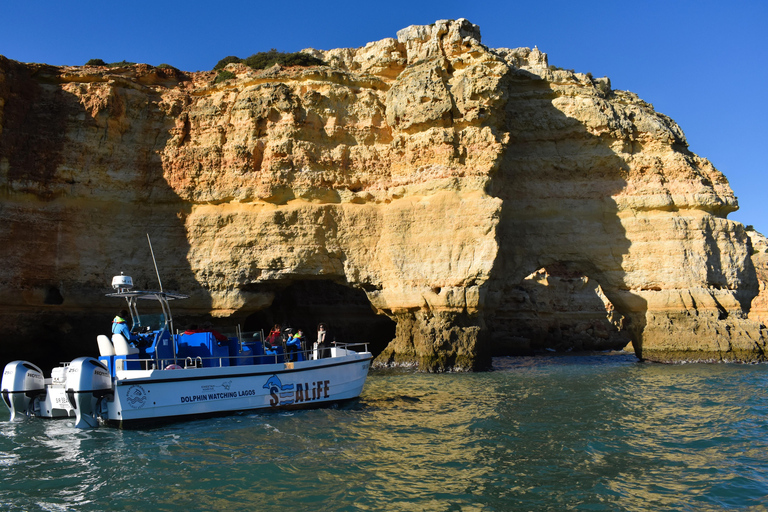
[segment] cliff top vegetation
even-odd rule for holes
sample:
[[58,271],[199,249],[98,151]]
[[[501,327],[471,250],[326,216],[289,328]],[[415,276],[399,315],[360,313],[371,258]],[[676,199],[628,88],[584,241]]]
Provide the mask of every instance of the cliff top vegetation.
[[254,69],[265,69],[276,64],[283,66],[316,66],[325,65],[324,61],[305,53],[297,52],[292,53],[280,52],[273,48],[267,52],[259,52],[244,59],[234,56],[229,56],[222,59],[214,66],[214,70],[222,70],[227,64],[234,63],[242,63]]

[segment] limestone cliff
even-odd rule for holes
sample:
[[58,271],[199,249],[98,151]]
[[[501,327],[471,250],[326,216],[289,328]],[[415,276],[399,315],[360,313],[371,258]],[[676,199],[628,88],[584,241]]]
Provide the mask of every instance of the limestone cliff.
[[429,26],[412,26],[387,39],[354,49],[306,50],[329,65],[256,71],[236,63],[227,67],[237,78],[214,84],[215,73],[189,73],[140,65],[123,68],[50,66],[18,63],[0,57],[0,241],[0,318],[11,332],[2,343],[2,358],[31,357],[27,342],[59,352],[62,359],[94,348],[93,335],[107,330],[113,304],[102,299],[111,276],[123,271],[148,288],[156,285],[144,233],[151,235],[165,287],[193,295],[178,313],[181,320],[213,316],[221,323],[256,329],[278,321],[311,329],[319,321],[328,321],[343,341],[371,340],[380,364],[416,364],[427,370],[483,368],[492,356],[544,349],[618,349],[630,342],[639,357],[652,360],[765,360],[766,331],[750,305],[760,286],[751,258],[752,246],[743,226],[726,218],[738,205],[725,177],[706,160],[689,152],[681,128],[630,92],[611,90],[609,80],[552,68],[539,49],[491,49],[482,45],[479,28],[465,20],[442,21]]

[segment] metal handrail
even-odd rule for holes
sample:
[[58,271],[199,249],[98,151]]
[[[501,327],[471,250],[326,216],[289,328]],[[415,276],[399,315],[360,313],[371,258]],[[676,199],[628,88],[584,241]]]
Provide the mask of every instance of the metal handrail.
[[[278,354],[243,355],[231,356],[210,356],[206,357],[198,356],[194,358],[188,356],[185,360],[183,369],[198,368],[204,367],[204,361],[213,360],[219,360],[219,367],[223,367],[223,361],[226,360],[230,362],[243,359],[252,358],[259,358],[263,361],[259,363],[253,363],[254,365],[265,364],[271,364],[263,360],[273,359],[275,364],[279,363],[278,358],[283,357],[284,363],[293,362],[301,362],[315,360],[313,357],[315,351],[314,347],[295,352],[295,354],[303,354],[305,357],[304,361],[287,361],[288,353]],[[179,360],[178,357],[156,360],[151,358],[143,359],[131,359],[127,361],[143,363],[147,363],[147,368],[151,367],[148,363],[152,363],[152,369],[164,369],[169,365],[177,365]],[[367,352],[369,343],[365,342],[359,342],[355,343],[335,343],[328,349],[335,348],[339,348],[347,350],[351,347],[364,347],[364,351]],[[199,360],[200,366],[197,365]]]

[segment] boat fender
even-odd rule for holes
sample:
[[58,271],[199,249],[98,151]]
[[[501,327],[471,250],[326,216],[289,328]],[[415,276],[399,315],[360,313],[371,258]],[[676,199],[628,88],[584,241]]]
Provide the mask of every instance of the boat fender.
[[163,369],[168,370],[183,369],[182,367],[176,364],[169,364]]

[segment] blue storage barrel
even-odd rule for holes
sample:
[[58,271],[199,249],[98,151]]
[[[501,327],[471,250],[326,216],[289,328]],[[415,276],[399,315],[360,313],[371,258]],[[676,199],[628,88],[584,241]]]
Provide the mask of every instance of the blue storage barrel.
[[276,363],[281,363],[285,361],[284,354],[284,350],[282,346],[277,346],[272,349],[274,350],[265,349],[264,363],[268,364],[278,362]]
[[232,364],[237,366],[252,365],[253,363],[253,355],[251,347],[243,343],[242,350],[238,350],[236,355],[237,357],[232,360]]

